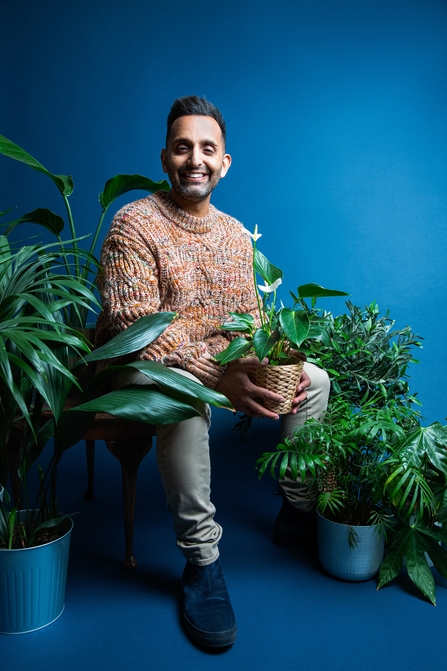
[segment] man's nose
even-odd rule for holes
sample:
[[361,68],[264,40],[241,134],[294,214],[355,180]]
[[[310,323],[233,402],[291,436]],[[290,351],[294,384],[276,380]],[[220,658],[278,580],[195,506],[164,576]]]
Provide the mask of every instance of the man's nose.
[[198,146],[194,146],[191,151],[188,162],[193,166],[196,167],[200,166],[202,163],[202,157],[200,149]]

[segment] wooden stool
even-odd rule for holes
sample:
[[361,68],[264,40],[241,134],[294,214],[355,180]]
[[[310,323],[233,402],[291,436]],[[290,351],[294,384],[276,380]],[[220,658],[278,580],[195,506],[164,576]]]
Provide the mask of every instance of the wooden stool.
[[141,462],[151,449],[152,439],[156,434],[156,426],[144,423],[121,419],[106,413],[97,413],[89,429],[83,438],[86,442],[87,470],[87,489],[84,495],[84,499],[92,499],[94,495],[93,487],[94,475],[95,441],[100,440],[105,441],[106,447],[119,462],[121,467],[122,477],[125,546],[125,557],[122,565],[128,570],[133,570],[138,565],[133,553],[133,541],[137,474]]

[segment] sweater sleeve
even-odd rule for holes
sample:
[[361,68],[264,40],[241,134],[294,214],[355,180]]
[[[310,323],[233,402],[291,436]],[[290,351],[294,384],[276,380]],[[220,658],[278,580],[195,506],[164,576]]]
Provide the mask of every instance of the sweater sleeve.
[[[149,314],[167,310],[163,303],[158,266],[147,245],[127,227],[123,227],[123,223],[117,215],[104,243],[101,256],[102,276],[100,283],[103,303],[103,315],[104,326],[109,338],[125,329],[141,317]],[[227,347],[228,338],[225,332],[219,331],[220,322],[216,319],[202,320],[198,321],[179,315],[155,341],[139,352],[138,358],[158,361],[169,366],[175,366],[189,371],[210,388],[215,388],[226,369],[212,359],[215,355]],[[197,334],[197,340],[190,334]]]

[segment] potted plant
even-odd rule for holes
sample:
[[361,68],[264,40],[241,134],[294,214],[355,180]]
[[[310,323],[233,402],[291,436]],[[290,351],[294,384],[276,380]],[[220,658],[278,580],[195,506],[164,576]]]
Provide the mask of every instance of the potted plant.
[[[132,363],[160,384],[156,390],[146,388],[126,390],[125,399],[122,392],[110,392],[70,410],[64,408],[71,385],[80,385],[67,364],[75,351],[81,363],[129,354],[152,342],[176,316],[174,312],[145,316],[101,348],[89,354],[90,348],[83,335],[63,322],[64,309],[69,305],[84,306],[86,298],[96,304],[94,296],[74,278],[65,274],[65,256],[74,252],[52,244],[25,246],[12,251],[6,238],[0,235],[0,386],[2,402],[0,406],[0,481],[6,485],[9,474],[15,498],[6,490],[0,508],[0,580],[1,584],[0,633],[22,633],[45,627],[59,617],[63,610],[70,535],[72,524],[69,516],[60,514],[57,501],[58,467],[64,451],[82,437],[96,411],[102,411],[152,423],[172,423],[201,414],[198,400],[231,409],[231,405],[225,397],[183,377],[155,362]],[[115,367],[97,374],[92,380],[86,398],[109,376],[121,367]],[[52,437],[50,454],[43,452]],[[44,468],[37,464],[41,458],[47,462]]]
[[[323,313],[318,337],[304,342],[302,347],[309,359],[326,368],[331,376],[332,387],[327,414],[321,423],[310,420],[291,438],[280,443],[275,451],[263,454],[257,465],[261,476],[269,466],[273,474],[277,468],[281,478],[289,467],[294,477],[309,478],[316,488],[319,531],[319,555],[330,572],[333,568],[334,534],[341,533],[342,549],[347,556],[342,572],[346,578],[347,566],[357,563],[352,557],[363,548],[369,556],[375,555],[375,572],[380,566],[380,538],[387,538],[387,552],[380,567],[378,587],[382,587],[398,576],[404,565],[410,578],[426,597],[435,604],[435,584],[429,565],[430,560],[443,576],[447,577],[447,554],[440,543],[447,544],[447,535],[440,525],[446,520],[447,484],[447,428],[437,423],[422,428],[420,412],[413,406],[420,405],[408,386],[408,364],[415,362],[413,349],[422,345],[409,326],[398,330],[387,313],[381,317],[376,302],[362,309],[348,302],[348,313],[335,317],[329,313]],[[369,541],[361,540],[361,528],[372,524],[375,528]],[[328,526],[326,518],[339,527],[328,539],[321,531]],[[310,308],[303,304],[304,309],[315,312],[315,304]]]
[[384,407],[377,407],[373,398],[358,409],[343,398],[339,397],[334,399],[322,421],[308,420],[301,429],[278,445],[276,451],[263,454],[257,463],[260,477],[269,466],[273,476],[277,465],[281,479],[288,468],[293,478],[312,479],[310,484],[316,491],[316,504],[318,516],[319,557],[323,567],[335,576],[351,580],[364,580],[376,575],[383,557],[384,538],[392,520],[383,493],[388,474],[385,463],[390,443],[406,436],[401,424],[411,411],[391,403]]
[[[44,403],[57,422],[60,415],[63,390],[77,384],[76,379],[64,363],[64,356],[69,349],[80,356],[90,350],[83,336],[64,324],[61,318],[62,312],[69,304],[80,309],[88,298],[93,304],[97,300],[83,285],[65,274],[65,261],[72,251],[62,247],[55,251],[55,245],[29,245],[12,250],[5,236],[0,236],[0,390],[2,402],[0,406],[0,482],[5,486],[10,472],[16,499],[14,505],[6,489],[0,507],[0,573],[1,583],[0,632],[11,633],[39,628],[54,620],[62,611],[71,527],[70,519],[58,513],[56,496],[57,474],[57,460],[54,454],[48,469],[33,471],[33,465],[52,434],[52,425],[41,421]],[[36,599],[29,596],[27,589],[33,585],[45,598]],[[27,485],[31,472],[36,478],[36,488]],[[28,549],[36,545],[35,553]]]
[[[284,414],[290,411],[303,366],[303,361],[297,350],[306,338],[317,335],[321,317],[315,314],[311,314],[302,307],[299,301],[308,298],[316,299],[321,296],[347,296],[345,292],[327,289],[315,284],[308,284],[298,287],[297,292],[298,296],[293,295],[294,303],[291,309],[284,307],[282,301],[278,308],[276,302],[278,288],[282,282],[283,274],[281,270],[269,262],[257,247],[257,240],[262,236],[255,225],[254,233],[247,232],[253,240],[253,280],[258,309],[256,315],[241,313],[230,313],[231,320],[222,325],[221,329],[238,334],[224,351],[215,356],[215,360],[224,365],[235,359],[245,356],[256,356],[261,362],[266,356],[269,360],[269,366],[253,370],[253,379],[256,384],[282,394],[285,398],[285,403],[277,404],[270,401],[265,402],[266,407],[280,414]],[[258,284],[257,275],[264,281],[264,285]]]

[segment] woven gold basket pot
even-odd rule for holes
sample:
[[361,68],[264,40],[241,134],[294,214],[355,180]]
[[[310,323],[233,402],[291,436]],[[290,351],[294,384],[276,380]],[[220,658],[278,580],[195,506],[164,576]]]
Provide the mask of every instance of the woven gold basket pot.
[[250,375],[251,379],[256,385],[267,389],[281,395],[285,399],[284,403],[279,403],[269,400],[263,400],[264,407],[278,414],[286,414],[290,412],[292,408],[292,404],[296,393],[296,389],[302,374],[303,366],[303,362],[298,360],[296,363],[276,366],[270,365],[254,369]]

